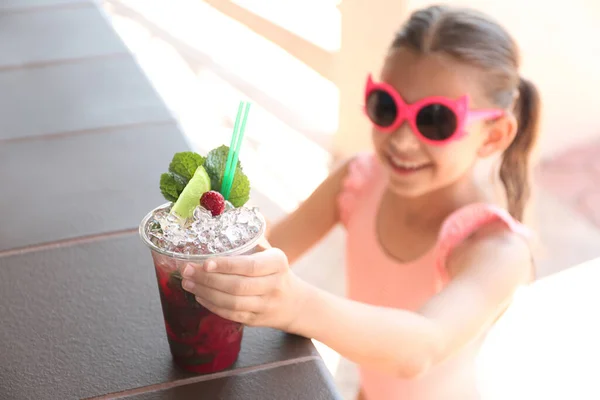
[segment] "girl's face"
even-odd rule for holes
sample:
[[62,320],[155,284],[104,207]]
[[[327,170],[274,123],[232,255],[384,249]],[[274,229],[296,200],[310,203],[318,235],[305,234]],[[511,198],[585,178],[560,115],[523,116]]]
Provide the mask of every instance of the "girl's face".
[[[434,145],[421,140],[413,131],[406,121],[392,132],[384,132],[374,125],[372,132],[374,147],[383,164],[390,173],[390,183],[392,191],[404,197],[417,197],[455,184],[470,176],[470,172],[479,157],[485,157],[505,149],[510,143],[516,131],[516,123],[512,113],[491,121],[483,119],[465,125],[463,130],[465,134],[458,139],[450,141],[442,145]],[[480,84],[484,78],[481,71],[442,54],[417,55],[409,50],[401,48],[392,50],[387,59],[382,71],[380,81],[392,86],[408,105],[428,97],[440,96],[456,100],[468,94],[470,100],[468,106],[470,110],[495,108],[484,96]]]

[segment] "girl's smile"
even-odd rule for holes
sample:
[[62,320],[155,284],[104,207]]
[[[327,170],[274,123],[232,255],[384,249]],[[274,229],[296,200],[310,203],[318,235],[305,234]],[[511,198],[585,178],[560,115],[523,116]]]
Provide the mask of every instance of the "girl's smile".
[[430,168],[433,166],[431,162],[423,161],[416,161],[413,159],[401,157],[394,155],[389,152],[385,154],[384,160],[389,168],[395,173],[401,175],[412,175]]

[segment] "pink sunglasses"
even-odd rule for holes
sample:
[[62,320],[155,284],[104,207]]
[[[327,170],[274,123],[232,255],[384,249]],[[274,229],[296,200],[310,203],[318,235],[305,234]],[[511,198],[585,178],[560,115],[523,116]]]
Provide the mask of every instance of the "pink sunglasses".
[[365,111],[368,117],[378,130],[388,133],[396,131],[406,120],[415,134],[425,143],[433,145],[442,145],[461,138],[465,135],[464,127],[475,120],[499,118],[506,112],[501,109],[468,110],[469,98],[465,95],[456,100],[438,96],[424,98],[412,104],[407,104],[393,87],[385,82],[374,83],[370,74],[367,80],[365,92]]

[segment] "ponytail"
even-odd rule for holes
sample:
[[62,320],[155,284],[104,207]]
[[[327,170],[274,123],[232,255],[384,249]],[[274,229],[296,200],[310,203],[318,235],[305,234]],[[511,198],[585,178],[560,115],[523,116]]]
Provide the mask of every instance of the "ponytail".
[[534,84],[520,77],[519,88],[519,96],[514,110],[518,123],[517,133],[513,141],[505,151],[503,155],[499,173],[506,192],[508,210],[515,219],[522,222],[526,204],[529,199],[531,190],[530,183],[530,156],[537,139],[541,105],[539,93]]

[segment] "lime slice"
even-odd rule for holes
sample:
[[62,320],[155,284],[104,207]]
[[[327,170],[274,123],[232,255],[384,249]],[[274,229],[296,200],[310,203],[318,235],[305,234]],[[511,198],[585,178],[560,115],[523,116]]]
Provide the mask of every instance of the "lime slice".
[[210,182],[210,178],[203,166],[199,166],[196,170],[194,174],[181,193],[178,199],[174,204],[171,210],[171,213],[183,219],[191,218],[194,210],[199,204],[200,199],[203,194],[211,189]]

